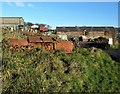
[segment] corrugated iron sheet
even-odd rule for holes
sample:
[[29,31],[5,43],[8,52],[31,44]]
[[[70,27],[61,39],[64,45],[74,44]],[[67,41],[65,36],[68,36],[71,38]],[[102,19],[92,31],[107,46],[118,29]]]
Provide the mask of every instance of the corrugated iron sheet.
[[35,43],[40,42],[52,42],[56,40],[52,37],[46,36],[30,36],[29,35],[28,40],[30,43],[34,43],[37,42]]
[[42,27],[40,27],[40,30],[43,31],[48,31],[48,28]]
[[72,42],[64,40],[58,40],[56,44],[55,45],[55,50],[64,50],[65,53],[72,53],[73,48],[74,46]]
[[43,36],[42,35],[41,40],[43,40],[43,42],[52,42],[56,40],[52,37],[47,36]]
[[19,39],[11,38],[10,37],[9,42],[12,46],[20,46],[18,47],[23,46],[27,46],[28,44],[28,43],[27,39]]
[[28,36],[28,41],[31,43],[43,42],[40,38],[40,36]]

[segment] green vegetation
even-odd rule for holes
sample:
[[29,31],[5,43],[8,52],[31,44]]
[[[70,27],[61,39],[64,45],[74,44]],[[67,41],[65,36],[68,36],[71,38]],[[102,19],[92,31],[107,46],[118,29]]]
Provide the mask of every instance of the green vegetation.
[[63,54],[62,55],[60,51],[46,51],[42,49],[33,49],[32,51],[28,51],[26,48],[16,49],[10,47],[4,39],[3,42],[3,62],[2,66],[3,76],[2,75],[3,83],[3,89],[2,93],[5,94],[11,93],[12,94],[16,94],[19,92],[31,92],[37,94],[40,92],[49,92],[47,93],[54,92],[120,92],[120,89],[119,84],[120,86],[119,73],[120,67],[119,63],[112,60],[108,54],[99,49],[94,48],[86,49],[85,48],[81,49],[75,48],[74,53],[72,54]]
[[0,43],[2,40],[2,32],[0,32]]
[[[101,50],[101,49],[92,48],[88,49],[83,48],[79,49],[80,48],[74,48],[74,53],[72,54],[62,54],[61,51],[46,51],[43,49],[34,49],[31,51],[29,51],[24,47],[20,49],[19,48],[17,49],[11,48],[9,44],[4,40],[3,41],[3,55],[4,56],[0,55],[3,61],[2,66],[0,69],[0,72],[2,68],[3,75],[2,76],[3,81],[2,92],[4,94],[12,93],[10,94],[16,94],[19,92],[31,92],[37,94],[40,92],[49,92],[47,93],[54,92],[120,92],[120,86],[119,88],[120,81],[119,74],[120,66],[118,62],[113,61],[109,55]],[[28,37],[20,32],[17,32],[3,31],[3,38],[22,38],[26,39]]]
[[119,42],[117,41],[116,40],[115,44],[110,46],[109,49],[118,49],[119,47]]
[[111,49],[118,49],[119,48],[119,44],[114,44],[116,45],[112,45],[108,48]]
[[22,39],[20,38],[26,39],[28,37],[19,31],[12,31],[6,30],[2,30],[2,36],[3,40],[5,38],[15,38]]

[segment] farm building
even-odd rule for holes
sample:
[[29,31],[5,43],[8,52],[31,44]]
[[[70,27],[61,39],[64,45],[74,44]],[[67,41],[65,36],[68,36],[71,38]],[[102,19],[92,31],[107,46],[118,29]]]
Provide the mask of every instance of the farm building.
[[62,50],[66,53],[71,53],[73,49],[73,43],[69,41],[63,40],[56,40],[55,38],[48,36],[29,36],[28,38],[29,46],[35,48],[44,48],[49,51],[50,50]]
[[64,40],[56,40],[55,38],[48,36],[40,36],[32,35],[27,37],[29,38],[27,39],[19,39],[11,38],[7,39],[8,43],[14,48],[28,47],[29,50],[31,50],[35,48],[43,48],[48,51],[53,50],[63,50],[64,53],[72,53],[73,48],[74,46],[72,42]]
[[54,46],[53,42],[56,41],[53,37],[45,36],[29,36],[28,39],[29,45],[34,48],[45,48],[47,50],[51,50],[55,47]]
[[48,28],[46,27],[39,26],[41,27],[39,28],[40,32],[47,32],[48,30]]
[[77,36],[82,35],[83,35],[83,31],[82,33],[78,27],[56,27],[56,32],[59,36],[59,34],[62,35],[60,34],[71,35],[79,35]]
[[0,27],[2,29],[10,29],[11,31],[16,30],[18,26],[23,25],[24,25],[24,19],[21,17],[0,17],[0,24],[1,22]]
[[72,35],[76,36],[80,36],[84,35],[88,37],[89,38],[95,38],[99,37],[114,38],[115,37],[117,33],[114,27],[80,27],[74,26],[76,27],[56,27],[56,32],[58,35],[61,34]]

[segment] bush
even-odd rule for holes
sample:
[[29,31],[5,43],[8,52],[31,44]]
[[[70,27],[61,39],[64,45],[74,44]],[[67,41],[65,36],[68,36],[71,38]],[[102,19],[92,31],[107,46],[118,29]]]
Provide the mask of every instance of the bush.
[[80,48],[75,49],[74,53],[72,54],[61,54],[61,52],[57,52],[56,54],[51,54],[54,52],[49,52],[42,49],[34,49],[31,51],[26,50],[28,49],[20,50],[14,50],[10,49],[10,46],[4,43],[3,44],[3,62],[2,67],[3,75],[2,80],[3,78],[3,89],[2,93],[4,94],[11,93],[26,92],[37,93],[35,94],[42,92],[90,92],[120,92],[119,83],[120,85],[119,75],[119,71],[120,65],[116,62],[111,59],[109,55],[102,51],[102,50],[94,48],[86,49],[78,49]]
[[27,39],[27,36],[25,35],[20,31],[5,31],[3,30],[2,32],[2,36],[3,40],[5,38],[17,38],[19,39],[24,38],[22,39]]

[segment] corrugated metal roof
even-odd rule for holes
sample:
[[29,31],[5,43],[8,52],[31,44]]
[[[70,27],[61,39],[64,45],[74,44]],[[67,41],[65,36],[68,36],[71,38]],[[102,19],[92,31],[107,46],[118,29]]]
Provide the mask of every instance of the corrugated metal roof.
[[28,39],[28,41],[32,43],[37,42],[52,42],[56,40],[52,37],[46,36],[29,36]]
[[40,27],[40,30],[44,31],[48,31],[48,28],[42,27]]
[[28,36],[28,41],[31,43],[38,42],[42,42],[42,39],[41,41],[40,36]]
[[41,40],[43,40],[43,42],[52,42],[56,40],[52,37],[47,36],[43,36],[42,35]]
[[114,31],[115,30],[114,27],[98,27],[100,26],[96,27],[85,27],[87,26],[80,27],[74,26],[76,27],[56,27],[56,31],[58,32],[61,31],[59,32],[64,31],[62,32],[66,31],[64,32],[73,31],[71,32],[75,31],[73,32],[77,31],[76,32],[89,31],[106,31],[104,30],[109,31]]
[[105,27],[94,27],[93,26],[92,31],[104,31],[105,29]]

